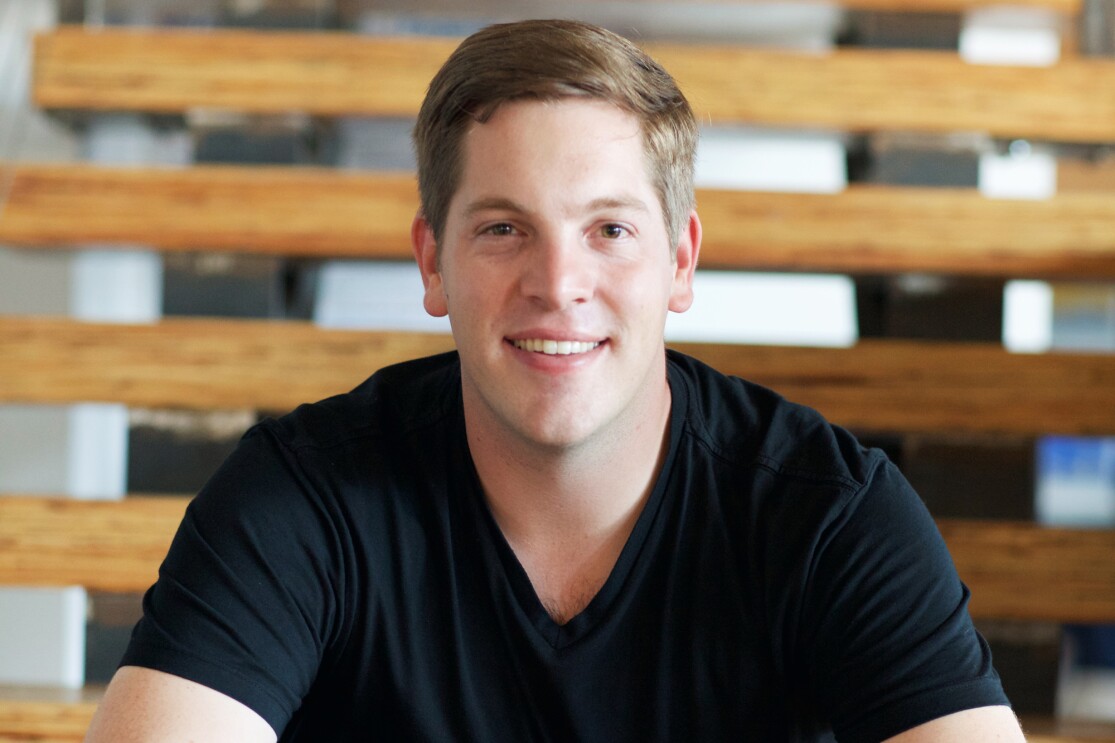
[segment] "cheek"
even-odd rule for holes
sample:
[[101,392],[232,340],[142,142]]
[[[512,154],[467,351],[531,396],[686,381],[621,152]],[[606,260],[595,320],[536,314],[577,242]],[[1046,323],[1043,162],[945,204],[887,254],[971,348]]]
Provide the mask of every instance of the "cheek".
[[637,314],[657,313],[660,309],[664,310],[670,298],[672,289],[672,278],[658,271],[642,271],[611,283],[609,292],[614,298],[615,302]]
[[444,299],[449,315],[460,324],[474,326],[484,323],[494,314],[496,306],[495,290],[490,281],[474,278],[475,279],[448,283],[445,288]]

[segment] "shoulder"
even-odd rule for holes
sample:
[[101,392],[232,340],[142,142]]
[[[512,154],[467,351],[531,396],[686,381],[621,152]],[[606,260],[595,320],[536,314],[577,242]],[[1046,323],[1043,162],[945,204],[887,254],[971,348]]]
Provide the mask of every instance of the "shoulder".
[[756,596],[757,610],[778,651],[775,660],[792,684],[791,695],[832,723],[841,739],[882,740],[925,719],[926,708],[941,714],[1005,701],[985,645],[973,631],[965,609],[967,596],[929,512],[900,472],[880,450],[863,447],[849,432],[827,421],[821,414],[751,382],[722,374],[691,358],[670,354],[671,386],[683,394],[685,437],[688,441],[687,485],[702,498],[715,497],[717,523],[727,523],[745,595]]
[[437,424],[452,416],[459,406],[460,368],[456,351],[385,367],[349,392],[301,406],[280,418],[266,421],[259,427],[277,438],[291,450],[328,448],[343,445],[355,439],[382,437],[396,438]]
[[794,572],[804,567],[817,571],[818,565],[801,558],[820,559],[839,573],[843,561],[868,550],[882,538],[900,537],[923,545],[937,534],[919,497],[882,450],[863,446],[850,432],[826,420],[817,410],[790,402],[772,390],[737,377],[727,376],[692,358],[670,353],[670,376],[678,409],[674,420],[682,425],[677,481],[689,497],[709,504],[728,528],[743,571],[761,564],[767,572],[762,579],[779,592],[808,578]]
[[403,503],[417,490],[416,481],[436,471],[447,477],[450,468],[444,459],[455,434],[454,415],[459,415],[459,370],[456,354],[445,354],[384,368],[350,392],[300,407],[278,419],[266,419],[250,429],[190,505],[190,517],[224,525],[233,517],[259,528],[268,523],[279,533],[293,520],[305,527],[320,523],[324,533],[347,530],[350,509],[357,504],[366,509],[390,500]]
[[887,461],[882,451],[865,447],[847,430],[828,421],[816,410],[787,400],[775,391],[738,377],[726,375],[693,358],[670,351],[669,356],[671,383],[685,398],[685,432],[712,455],[737,468],[762,471],[786,481],[798,481],[815,485],[827,484],[839,490],[858,491],[870,482]]

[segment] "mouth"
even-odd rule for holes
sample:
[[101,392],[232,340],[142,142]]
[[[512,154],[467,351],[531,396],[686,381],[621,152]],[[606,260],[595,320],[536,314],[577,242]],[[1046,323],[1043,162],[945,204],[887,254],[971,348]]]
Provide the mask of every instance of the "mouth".
[[510,342],[515,348],[525,351],[547,355],[575,355],[587,353],[601,345],[601,341],[575,341],[533,338],[511,340]]

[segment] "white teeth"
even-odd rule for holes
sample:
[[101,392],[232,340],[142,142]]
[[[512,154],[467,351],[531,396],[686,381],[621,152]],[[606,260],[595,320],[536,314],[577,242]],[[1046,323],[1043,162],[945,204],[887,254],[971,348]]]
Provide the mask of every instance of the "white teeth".
[[569,355],[585,353],[592,350],[598,346],[599,342],[562,341],[546,339],[523,339],[513,341],[514,346],[522,350],[550,355]]

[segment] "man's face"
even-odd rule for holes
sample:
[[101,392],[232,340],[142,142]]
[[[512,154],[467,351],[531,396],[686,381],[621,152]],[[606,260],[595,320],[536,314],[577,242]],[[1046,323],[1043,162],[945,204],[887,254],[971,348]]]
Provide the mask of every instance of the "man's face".
[[411,232],[425,285],[425,307],[432,316],[449,315],[461,362],[466,417],[471,432],[486,432],[560,450],[587,444],[602,436],[622,436],[651,419],[668,402],[662,334],[667,310],[684,311],[692,301],[691,285],[701,230],[694,212],[673,261],[659,198],[649,178],[639,122],[632,116],[605,102],[572,98],[556,102],[523,101],[502,105],[486,123],[473,125],[464,137],[461,181],[449,205],[438,266],[432,232],[420,217]]

